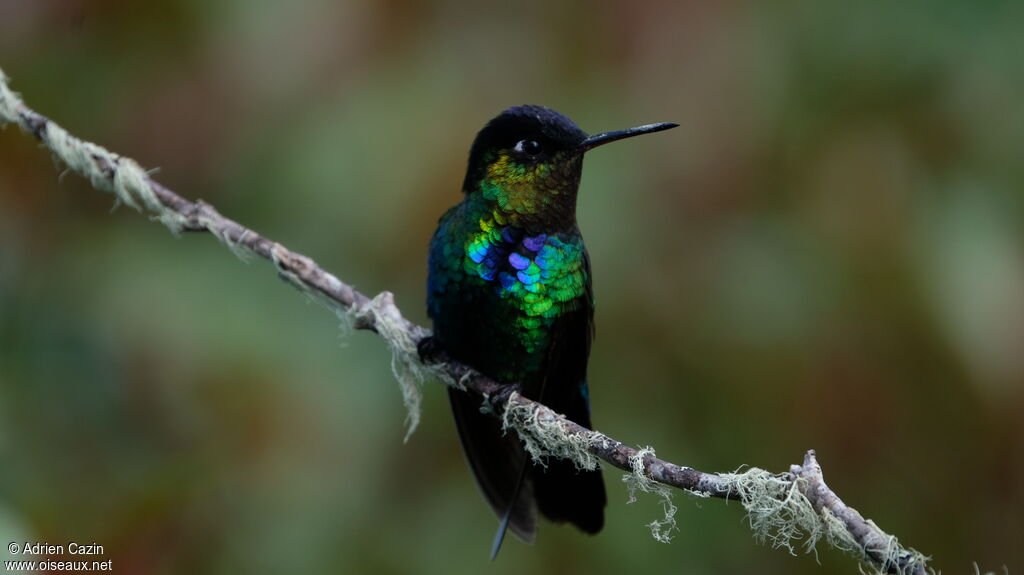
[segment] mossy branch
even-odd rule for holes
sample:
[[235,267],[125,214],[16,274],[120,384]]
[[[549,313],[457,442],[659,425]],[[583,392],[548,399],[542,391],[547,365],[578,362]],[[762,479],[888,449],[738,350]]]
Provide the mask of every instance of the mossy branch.
[[31,110],[7,85],[7,78],[0,68],[0,126],[12,122],[33,135],[71,170],[89,179],[95,188],[114,194],[118,203],[123,203],[163,223],[174,233],[208,231],[240,257],[259,256],[272,262],[281,277],[358,328],[376,332],[387,342],[393,354],[392,368],[401,385],[408,413],[410,434],[419,420],[420,383],[429,375],[483,397],[484,405],[520,436],[533,458],[559,457],[571,459],[582,468],[594,468],[597,458],[628,472],[624,478],[633,494],[637,489],[663,497],[666,517],[649,525],[656,539],[666,542],[675,526],[669,485],[698,496],[738,500],[744,506],[756,538],[794,553],[798,546],[811,553],[820,540],[856,556],[872,573],[927,574],[926,558],[915,550],[902,547],[895,538],[845,504],[825,483],[814,451],[808,451],[801,465],[792,465],[787,473],[771,473],[754,467],[742,473],[706,473],[657,458],[652,448],[634,449],[605,435],[580,426],[539,403],[515,393],[514,386],[503,385],[440,353],[428,363],[421,360],[416,348],[430,331],[405,319],[388,291],[371,299],[323,269],[310,259],[224,216],[204,202],[187,200],[152,179],[135,161],[75,137],[49,119]]

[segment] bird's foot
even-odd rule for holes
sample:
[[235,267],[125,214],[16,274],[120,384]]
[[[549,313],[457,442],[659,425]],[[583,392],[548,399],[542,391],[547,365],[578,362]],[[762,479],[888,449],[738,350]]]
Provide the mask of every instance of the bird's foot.
[[426,336],[417,345],[417,351],[422,362],[426,364],[434,364],[442,362],[443,350],[437,340],[432,336]]
[[488,400],[491,405],[496,408],[505,406],[513,393],[521,393],[521,385],[517,383],[502,386],[499,390],[489,396]]

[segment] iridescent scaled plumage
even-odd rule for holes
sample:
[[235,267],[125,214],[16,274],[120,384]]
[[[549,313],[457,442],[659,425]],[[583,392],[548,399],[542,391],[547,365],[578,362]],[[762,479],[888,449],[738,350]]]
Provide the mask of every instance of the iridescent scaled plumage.
[[579,156],[564,152],[558,152],[547,162],[532,164],[518,162],[508,153],[489,154],[484,157],[487,167],[479,183],[481,198],[494,206],[493,217],[496,224],[538,230],[565,227],[574,223],[575,198],[578,185],[581,160]]
[[[530,234],[512,223],[549,201],[535,192],[510,193],[498,179],[481,182],[481,195],[471,197],[448,212],[443,218],[431,250],[432,284],[430,288],[436,295],[430,302],[432,315],[441,314],[448,298],[486,297],[489,292],[494,299],[491,313],[500,323],[494,327],[496,345],[502,339],[506,345],[515,345],[531,356],[528,360],[503,361],[497,357],[492,362],[495,376],[511,382],[519,381],[532,369],[539,368],[543,357],[534,354],[547,345],[551,325],[561,314],[581,308],[588,280],[582,239],[575,227],[563,232]],[[493,321],[488,318],[478,318],[483,322]],[[512,355],[506,347],[502,353]]]

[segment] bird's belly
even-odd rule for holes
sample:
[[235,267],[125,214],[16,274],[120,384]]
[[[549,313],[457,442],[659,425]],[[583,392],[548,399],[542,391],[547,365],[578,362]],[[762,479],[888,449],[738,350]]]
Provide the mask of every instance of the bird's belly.
[[531,378],[540,378],[552,351],[552,329],[565,315],[590,307],[585,249],[578,233],[529,234],[509,226],[500,226],[495,216],[462,213],[467,209],[464,204],[446,215],[432,242],[428,283],[428,311],[433,320],[436,340],[455,357],[475,367],[490,377],[508,383],[520,383],[528,390]]
[[464,286],[453,294],[441,298],[435,303],[434,324],[435,336],[440,344],[454,357],[468,363],[485,374],[505,383],[523,383],[542,370],[550,342],[549,332],[553,319],[529,317],[523,310],[524,303],[508,296],[502,297],[489,282],[478,280]]

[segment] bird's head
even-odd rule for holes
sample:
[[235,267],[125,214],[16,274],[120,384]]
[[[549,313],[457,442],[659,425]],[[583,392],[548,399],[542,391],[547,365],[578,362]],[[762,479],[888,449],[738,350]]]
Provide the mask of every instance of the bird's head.
[[470,152],[469,163],[463,189],[474,200],[487,202],[512,225],[530,228],[564,228],[575,223],[575,204],[582,168],[582,159],[585,152],[603,144],[629,137],[668,129],[678,125],[670,123],[653,124],[590,136],[564,115],[543,106],[525,105],[509,108],[493,119],[477,134]]

